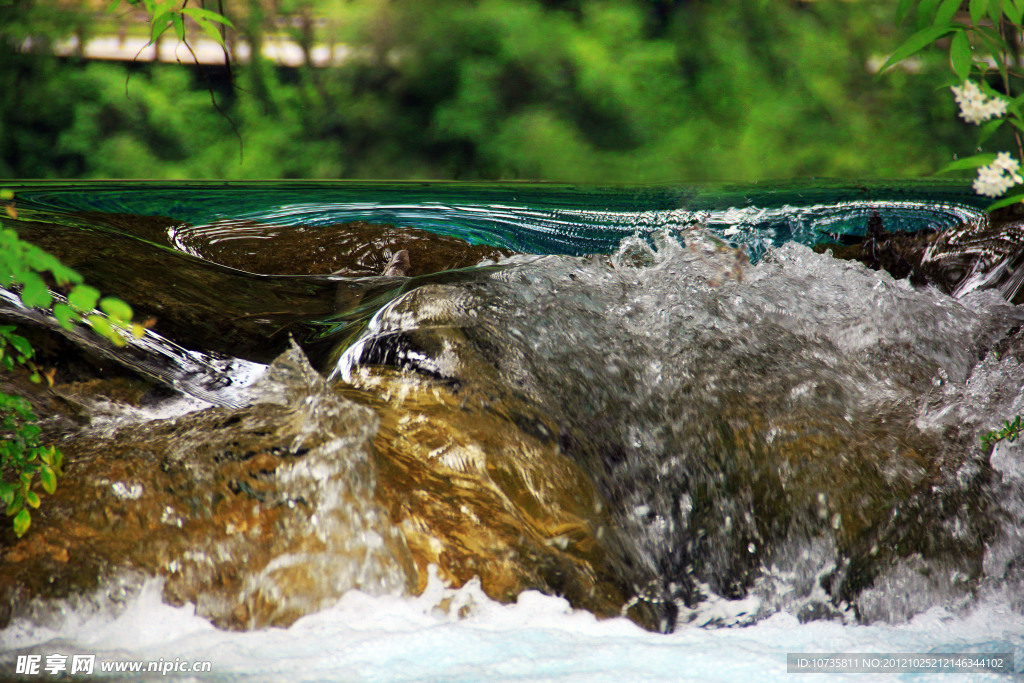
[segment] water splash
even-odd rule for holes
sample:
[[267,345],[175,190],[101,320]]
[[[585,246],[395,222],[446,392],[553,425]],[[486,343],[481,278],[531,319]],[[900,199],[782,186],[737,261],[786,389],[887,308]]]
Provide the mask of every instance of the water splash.
[[[862,619],[903,619],[933,604],[968,599],[982,577],[981,559],[997,513],[984,454],[970,446],[991,414],[958,404],[958,422],[920,419],[940,409],[940,393],[970,387],[979,360],[1024,321],[1024,314],[992,294],[977,294],[959,302],[932,289],[917,291],[904,281],[791,244],[772,250],[754,267],[710,235],[691,229],[680,245],[669,232],[653,236],[657,248],[630,237],[613,257],[549,257],[508,261],[505,268],[464,282],[423,284],[379,310],[360,339],[341,354],[335,373],[358,386],[383,365],[453,388],[462,399],[549,437],[592,477],[613,508],[616,528],[631,557],[662,580],[656,594],[677,600],[684,614],[713,595],[740,600],[772,573],[794,575],[784,583],[807,619],[849,611]],[[751,613],[762,615],[788,603],[773,598]],[[896,588],[914,585],[910,601]]]

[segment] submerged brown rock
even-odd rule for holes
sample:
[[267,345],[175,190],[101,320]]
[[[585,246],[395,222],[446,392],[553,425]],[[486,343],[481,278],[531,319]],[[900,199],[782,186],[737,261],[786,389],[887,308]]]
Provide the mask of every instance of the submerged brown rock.
[[40,221],[8,221],[19,236],[49,251],[103,292],[119,292],[131,303],[138,319],[152,321],[152,330],[189,348],[268,364],[287,348],[290,335],[309,349],[316,337],[308,322],[357,308],[360,303],[395,288],[394,281],[380,279],[395,257],[405,250],[404,268],[389,275],[415,276],[471,266],[512,254],[510,250],[470,243],[456,237],[385,224],[357,221],[321,226],[296,225],[280,226],[247,221],[225,221],[197,227],[156,216],[83,213],[63,218],[67,221],[81,221],[86,227],[67,239],[67,225]]
[[404,268],[400,275],[414,276],[472,266],[484,260],[494,260],[513,254],[511,250],[485,245],[474,245],[457,237],[432,233],[425,230],[388,224],[356,221],[320,226],[298,225],[278,226],[249,221],[231,220],[198,227],[182,226],[174,231],[175,246],[208,261],[253,273],[270,275],[307,274],[337,274],[353,276],[379,275],[387,270],[396,256],[405,251]]
[[[918,587],[959,600],[981,580],[986,541],[994,534],[985,491],[991,472],[978,462],[974,427],[937,429],[919,426],[921,405],[942,382],[964,382],[977,359],[1016,322],[996,315],[989,321],[964,308],[947,305],[941,316],[915,306],[921,294],[861,268],[838,264],[796,245],[773,252],[766,266],[738,266],[736,255],[690,248],[682,250],[672,242],[650,267],[624,251],[610,259],[539,259],[468,282],[421,284],[375,316],[360,341],[346,345],[337,367],[344,378],[393,404],[426,412],[421,422],[445,422],[458,439],[437,442],[418,434],[412,417],[394,427],[396,438],[421,443],[425,460],[453,460],[455,469],[473,469],[473,447],[493,440],[486,463],[502,462],[501,439],[511,442],[513,452],[530,453],[521,443],[556,447],[591,483],[561,487],[569,473],[540,488],[557,502],[560,491],[596,490],[609,513],[597,544],[630,593],[674,602],[685,621],[711,594],[735,600],[754,594],[762,599],[763,615],[783,606],[809,619],[850,610],[865,620],[906,618],[920,603],[888,595],[882,607],[860,597],[909,562],[927,565]],[[929,330],[935,347],[907,343],[907,327]],[[872,292],[873,298],[851,306],[846,288]],[[392,380],[400,372],[419,379],[427,388]],[[508,486],[492,475],[503,491],[531,491],[530,486]],[[807,277],[816,268],[836,277]],[[721,278],[740,267],[744,277]]]
[[635,587],[646,578],[632,563],[617,540],[609,508],[586,473],[563,454],[553,433],[538,421],[528,427],[509,422],[510,411],[465,392],[455,392],[437,382],[419,380],[385,367],[364,375],[359,388],[345,387],[345,394],[375,407],[382,420],[375,442],[379,458],[380,496],[393,521],[401,527],[419,568],[419,589],[425,588],[428,564],[437,566],[440,576],[457,587],[478,576],[485,592],[494,599],[510,603],[522,590],[535,589],[565,597],[575,606],[602,616],[627,615],[648,629],[664,630],[670,622],[654,596],[637,597]]
[[[85,362],[73,375],[78,384],[34,401],[41,415],[68,414],[60,423],[67,472],[34,518],[30,533],[19,541],[7,527],[0,531],[0,606],[8,619],[36,598],[57,598],[99,587],[125,570],[166,577],[165,598],[174,603],[195,602],[198,612],[222,627],[243,628],[288,624],[354,588],[370,591],[421,591],[431,565],[455,587],[478,575],[489,596],[508,602],[528,588],[565,596],[575,605],[609,617],[626,613],[648,628],[665,628],[666,620],[654,603],[634,598],[644,580],[608,533],[609,511],[585,473],[563,456],[553,435],[518,429],[493,412],[464,406],[464,398],[442,386],[397,381],[383,369],[372,391],[345,387],[339,396],[294,349],[276,362],[253,404],[239,409],[219,408],[123,427],[113,434],[76,431],[91,418],[89,403],[113,390],[112,380],[96,380],[99,367]],[[510,253],[420,231],[360,223],[315,228],[225,224],[195,230],[160,219],[103,215],[103,223],[140,238],[87,231],[76,245],[58,239],[61,227],[38,222],[19,226],[102,286],[109,279],[156,295],[140,310],[156,317],[159,330],[179,341],[262,360],[283,320],[349,310],[394,284],[362,285],[325,296],[326,278],[279,281],[267,275],[295,272],[406,276],[467,266]],[[192,255],[172,254],[174,268],[159,273],[141,264],[167,238]],[[111,238],[125,243],[125,257],[97,262],[92,256]],[[138,399],[152,388],[120,375],[114,382],[128,382]],[[74,356],[61,341],[60,364]]]
[[235,410],[217,408],[122,428],[113,436],[82,436],[63,445],[67,471],[56,492],[35,515],[31,531],[19,541],[5,528],[0,566],[0,596],[9,616],[22,610],[33,597],[60,597],[92,588],[128,569],[166,577],[165,598],[174,603],[195,602],[198,613],[222,627],[245,628],[287,624],[324,606],[352,587],[373,593],[403,591],[415,585],[415,569],[401,533],[389,523],[373,494],[377,483],[371,440],[378,424],[372,412],[336,396],[294,350],[272,366],[251,405]]
[[627,614],[648,628],[665,628],[654,607],[642,601],[630,606],[630,570],[608,544],[608,511],[586,476],[548,440],[506,427],[480,410],[460,411],[455,395],[425,384],[390,403],[349,387],[345,393],[377,408],[381,417],[330,389],[296,348],[274,363],[255,391],[255,402],[241,409],[212,408],[173,419],[126,426],[111,435],[83,435],[63,443],[67,474],[34,517],[30,533],[16,540],[8,527],[0,535],[0,602],[6,619],[24,612],[35,598],[60,598],[97,588],[126,571],[165,577],[164,598],[174,604],[195,603],[198,613],[224,629],[282,626],[325,606],[353,587],[369,592],[419,592],[426,586],[429,564],[450,584],[458,587],[478,575],[487,594],[506,603],[528,588],[565,596],[574,604],[605,616]]

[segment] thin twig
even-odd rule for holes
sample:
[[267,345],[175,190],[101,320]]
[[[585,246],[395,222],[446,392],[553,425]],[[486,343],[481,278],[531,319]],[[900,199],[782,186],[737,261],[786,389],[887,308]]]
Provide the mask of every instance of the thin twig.
[[[222,47],[225,59],[225,65],[228,75],[229,82],[234,83],[234,79],[232,63],[226,42],[227,37],[226,26],[222,24],[219,27],[222,38]],[[218,11],[221,16],[227,16],[224,12],[223,0],[218,0]]]
[[239,164],[244,163],[244,141],[234,121],[222,108],[216,100],[215,92],[207,74],[200,63],[197,56],[192,47],[186,39],[182,39],[182,44],[184,44],[193,57],[199,72],[205,82],[211,98],[211,102],[214,107],[231,126],[235,135],[238,139],[239,143]]
[[[1006,25],[1004,17],[1000,17],[998,32],[1002,39],[1003,47],[1001,51],[1001,57],[1004,68],[999,70],[1002,76],[1005,94],[1008,98],[1013,99],[1009,79],[1009,69],[1007,65],[1010,63],[1010,59],[1009,44],[1006,35]],[[1011,126],[1018,150],[1018,158],[1024,160],[1024,143],[1021,138],[1020,132],[1015,126]]]

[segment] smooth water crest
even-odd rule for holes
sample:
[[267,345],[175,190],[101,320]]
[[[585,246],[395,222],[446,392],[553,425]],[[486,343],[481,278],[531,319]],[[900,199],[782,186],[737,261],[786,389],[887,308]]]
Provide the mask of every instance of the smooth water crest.
[[[1024,457],[1017,442],[982,443],[979,437],[1024,411],[1020,222],[981,215],[972,199],[946,185],[599,189],[514,185],[39,186],[21,188],[7,226],[56,254],[104,291],[122,295],[152,324],[143,338],[117,350],[82,329],[63,333],[45,311],[26,309],[6,291],[0,315],[28,326],[62,364],[49,394],[5,378],[5,389],[30,395],[69,462],[56,494],[46,497],[24,539],[4,529],[0,586],[9,647],[0,662],[53,646],[109,648],[199,658],[207,637],[243,653],[265,648],[287,659],[289,634],[366,642],[374,656],[342,658],[357,677],[384,678],[404,661],[411,678],[480,676],[537,638],[534,617],[588,640],[574,666],[508,666],[497,675],[570,678],[597,671],[581,664],[591,647],[620,653],[600,670],[661,677],[681,658],[745,647],[771,677],[785,672],[785,651],[891,650],[1014,652],[1024,659]],[[167,641],[87,637],[84,622],[126,626],[138,609],[169,622]],[[476,659],[407,658],[413,632],[448,649],[474,629],[500,634],[505,648],[480,635]],[[222,671],[271,677],[275,665],[225,655]],[[729,678],[740,671],[707,655],[688,676]],[[210,622],[223,629],[286,628],[265,634],[202,635]],[[576,615],[567,606],[601,617],[626,617],[652,633]],[[647,652],[675,652],[634,663],[622,639]],[[717,641],[712,627],[755,625]],[[968,629],[960,642],[942,635],[949,622]],[[351,619],[370,624],[355,636]]]

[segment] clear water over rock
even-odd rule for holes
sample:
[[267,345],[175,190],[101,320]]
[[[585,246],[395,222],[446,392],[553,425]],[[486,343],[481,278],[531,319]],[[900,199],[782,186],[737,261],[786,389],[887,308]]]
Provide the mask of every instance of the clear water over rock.
[[614,535],[647,582],[633,587],[639,596],[676,602],[684,619],[710,597],[758,597],[752,616],[787,607],[807,618],[843,613],[866,620],[904,618],[937,602],[966,601],[990,575],[985,560],[1022,521],[997,522],[1007,511],[996,492],[1001,484],[977,442],[980,434],[1021,403],[1019,374],[1003,375],[1004,404],[967,396],[990,363],[999,363],[998,343],[1006,344],[1024,321],[1024,314],[993,293],[976,292],[959,301],[932,289],[915,290],[905,281],[792,244],[770,251],[756,267],[704,232],[684,232],[685,248],[666,233],[653,249],[640,239],[627,240],[613,257],[514,257],[504,269],[465,282],[423,285],[389,304],[373,318],[362,338],[342,353],[335,373],[357,386],[375,384],[381,367],[400,368],[414,380],[392,379],[388,391],[398,394],[404,381],[432,381],[483,412],[494,414],[551,444],[590,475],[612,510]]

